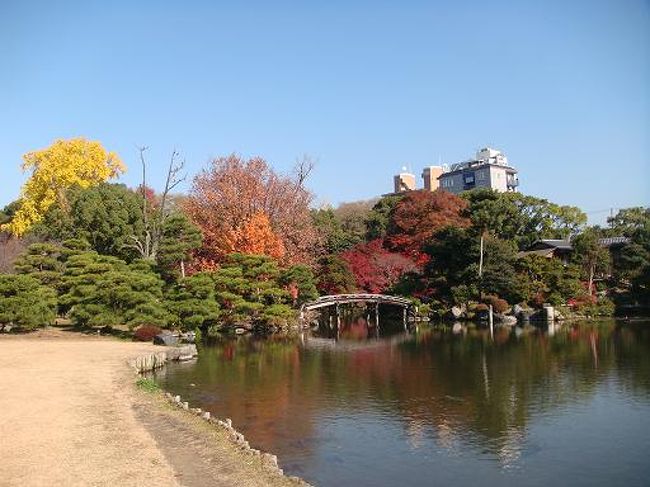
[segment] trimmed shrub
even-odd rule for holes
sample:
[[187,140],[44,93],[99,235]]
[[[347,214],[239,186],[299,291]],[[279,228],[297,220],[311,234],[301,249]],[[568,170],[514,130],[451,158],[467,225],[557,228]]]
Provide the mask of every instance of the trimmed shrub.
[[31,330],[52,323],[56,317],[56,307],[57,303],[56,294],[54,290],[42,285],[39,280],[27,275],[14,275],[0,274],[0,329],[7,325],[13,326],[26,330]]
[[154,337],[161,333],[162,329],[157,326],[153,325],[142,325],[136,329],[133,335],[136,341],[148,342],[153,341]]
[[503,313],[507,311],[510,307],[510,306],[506,300],[502,299],[495,295],[488,295],[484,297],[484,302],[488,305],[492,305],[494,312],[499,313]]

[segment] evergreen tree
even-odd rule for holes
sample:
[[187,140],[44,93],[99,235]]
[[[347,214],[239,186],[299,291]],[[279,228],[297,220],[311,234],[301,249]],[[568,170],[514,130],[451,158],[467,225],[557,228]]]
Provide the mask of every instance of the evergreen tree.
[[223,321],[229,324],[239,323],[278,324],[295,315],[288,304],[291,300],[291,294],[279,284],[280,271],[276,262],[268,256],[237,254],[230,254],[226,259],[222,267],[211,274],[215,285],[216,299],[221,308]]
[[207,273],[199,273],[182,279],[168,292],[168,307],[174,323],[184,330],[191,330],[197,328],[205,328],[218,325],[217,320],[220,315],[220,308],[215,299],[214,281]]
[[16,275],[0,274],[0,328],[10,325],[29,330],[52,323],[56,317],[56,292],[49,287],[42,285],[37,278],[26,275]]
[[63,309],[68,311],[73,323],[78,326],[106,326],[127,325],[130,329],[143,324],[152,324],[163,326],[167,324],[169,316],[162,302],[163,281],[152,271],[149,263],[137,261],[130,265],[123,261],[112,256],[104,256],[91,251],[72,255],[68,258],[62,284],[63,293],[60,298]]
[[316,299],[318,296],[318,292],[314,275],[311,269],[307,266],[299,264],[282,271],[279,277],[279,283],[283,286],[288,289],[292,297],[294,306],[298,306],[306,302]]
[[394,196],[384,196],[375,204],[367,216],[366,225],[367,229],[366,240],[370,241],[379,238],[383,239],[386,236],[392,214],[397,204],[403,196],[399,195],[396,195]]
[[611,257],[608,249],[599,243],[599,239],[601,236],[597,228],[589,228],[572,239],[572,262],[579,266],[582,271],[582,279],[588,283],[587,287],[589,294],[594,294],[594,289],[593,282],[596,277],[606,275],[611,267]]
[[331,294],[350,293],[356,291],[356,280],[346,261],[339,256],[335,255],[329,255],[320,259],[318,269],[317,289],[322,294]]
[[183,214],[179,212],[173,212],[165,221],[163,229],[163,233],[157,258],[157,267],[161,273],[167,280],[171,280],[184,274],[185,265],[191,258],[191,253],[201,246],[202,238],[199,228],[195,225]]
[[67,206],[54,205],[46,213],[42,222],[34,227],[34,231],[42,237],[55,240],[78,239],[86,240],[93,250],[103,255],[111,255],[127,261],[135,260],[139,255],[133,247],[132,237],[143,232],[141,201],[139,196],[122,184],[113,184],[103,183],[89,188],[72,187],[67,193]]
[[538,305],[548,302],[554,305],[564,305],[569,300],[585,293],[580,281],[580,269],[574,265],[564,265],[560,260],[532,254],[518,259],[516,266],[518,272],[522,278],[522,289],[525,293],[526,300]]
[[61,260],[63,250],[61,246],[50,243],[36,243],[29,246],[27,250],[15,263],[15,269],[18,274],[26,274],[37,279],[41,284],[46,285],[56,290],[60,283],[64,266]]
[[576,207],[558,205],[543,199],[516,192],[501,193],[490,189],[476,189],[462,193],[461,197],[467,200],[469,204],[463,214],[472,221],[472,227],[478,235],[487,233],[503,240],[513,241],[519,249],[524,250],[537,240],[544,238],[567,238],[577,233],[587,220],[586,215]]
[[338,253],[351,247],[362,240],[355,235],[345,232],[341,223],[337,217],[333,209],[331,207],[311,211],[313,224],[319,237],[319,242],[322,249],[326,254]]

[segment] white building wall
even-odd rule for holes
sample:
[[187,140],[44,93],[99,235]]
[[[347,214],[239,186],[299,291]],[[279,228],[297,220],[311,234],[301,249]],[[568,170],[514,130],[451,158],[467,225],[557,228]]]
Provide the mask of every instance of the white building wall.
[[495,190],[501,192],[507,192],[506,168],[490,166],[489,168],[490,180],[490,187]]

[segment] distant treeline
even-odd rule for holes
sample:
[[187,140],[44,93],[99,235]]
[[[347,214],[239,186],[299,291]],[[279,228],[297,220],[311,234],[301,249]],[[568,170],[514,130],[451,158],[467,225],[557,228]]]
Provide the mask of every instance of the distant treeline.
[[[215,159],[194,177],[187,195],[173,191],[184,177],[181,156],[174,151],[165,170],[165,187],[157,191],[147,185],[146,149],[140,150],[142,183],[137,189],[109,182],[126,169],[117,155],[106,151],[98,142],[76,139],[57,141],[47,149],[26,154],[24,168],[31,173],[18,199],[0,211],[0,325],[29,329],[52,322],[57,316],[69,319],[76,326],[102,327],[154,325],[214,333],[232,325],[267,330],[285,326],[295,318],[298,305],[321,294],[362,291],[401,294],[419,301],[426,312],[441,314],[454,305],[496,304],[503,309],[515,303],[536,307],[548,302],[588,314],[611,314],[615,306],[648,305],[650,274],[650,209],[626,208],[610,219],[608,228],[586,226],[586,215],[576,207],[560,206],[526,194],[473,190],[458,196],[442,191],[415,191],[371,201],[341,204],[338,208],[312,208],[313,196],[304,185],[314,167],[309,159],[300,160],[291,176],[278,174],[261,158],[244,159],[235,155]],[[540,239],[572,239],[570,257],[563,259],[523,252]],[[617,246],[604,246],[603,237],[627,237]]]

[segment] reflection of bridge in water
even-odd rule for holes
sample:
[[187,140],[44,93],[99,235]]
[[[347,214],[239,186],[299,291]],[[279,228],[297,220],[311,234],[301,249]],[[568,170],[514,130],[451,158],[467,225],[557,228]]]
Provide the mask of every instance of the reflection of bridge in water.
[[343,294],[323,296],[314,301],[308,302],[303,304],[300,310],[300,318],[304,320],[306,312],[327,308],[334,309],[335,312],[334,317],[330,316],[330,328],[334,328],[334,323],[332,318],[334,318],[337,332],[341,326],[341,306],[351,304],[365,304],[368,311],[366,320],[369,327],[371,323],[370,315],[372,314],[374,318],[374,326],[377,332],[379,329],[380,305],[386,305],[402,307],[402,316],[404,329],[406,329],[409,318],[414,316],[416,310],[414,305],[409,299],[401,297],[380,294],[358,293],[352,294]]
[[318,337],[310,335],[303,335],[301,338],[302,345],[304,348],[345,352],[359,350],[368,350],[388,348],[413,339],[413,335],[403,333],[401,334],[387,338],[362,340],[338,339]]

